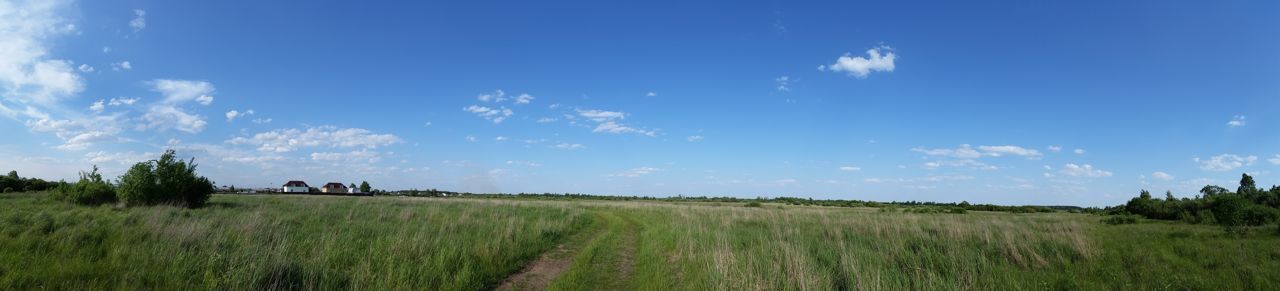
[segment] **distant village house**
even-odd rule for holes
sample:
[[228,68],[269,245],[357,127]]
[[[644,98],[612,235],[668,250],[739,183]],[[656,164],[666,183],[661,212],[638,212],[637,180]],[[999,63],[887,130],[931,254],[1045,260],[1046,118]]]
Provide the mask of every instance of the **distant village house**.
[[307,193],[310,191],[310,187],[306,183],[302,181],[289,181],[282,186],[282,192],[287,193]]
[[353,193],[355,192],[350,192],[349,188],[345,185],[341,183],[331,182],[324,185],[321,189],[321,193],[340,194],[346,194]]

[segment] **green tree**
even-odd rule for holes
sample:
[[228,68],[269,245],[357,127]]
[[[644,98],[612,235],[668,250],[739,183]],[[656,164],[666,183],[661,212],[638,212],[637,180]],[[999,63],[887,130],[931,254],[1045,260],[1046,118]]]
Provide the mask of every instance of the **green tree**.
[[7,175],[8,178],[15,180],[21,180],[16,170],[12,170],[14,171],[10,171]]
[[55,193],[55,198],[72,203],[88,205],[93,205],[116,202],[116,194],[112,185],[103,180],[96,164],[90,172],[80,172],[80,177],[78,182],[71,184],[61,183],[58,189]]
[[1225,228],[1229,232],[1238,232],[1243,231],[1243,226],[1245,226],[1245,209],[1250,205],[1249,201],[1240,195],[1223,195],[1213,200],[1211,210],[1217,223]]
[[358,189],[357,185],[355,183],[351,183],[349,187],[351,189]]
[[1244,172],[1240,181],[1240,185],[1237,190],[1237,193],[1242,194],[1251,193],[1257,191],[1256,184],[1252,177],[1245,173]]
[[167,150],[159,159],[137,163],[124,175],[120,178],[123,193],[122,197],[127,205],[143,205],[170,204],[193,208],[203,207],[215,190],[213,183],[206,178],[196,175],[197,164],[194,163],[194,158],[188,161],[177,159],[175,150]]
[[367,181],[362,181],[362,182],[359,187],[361,193],[370,193],[371,189],[371,187]]

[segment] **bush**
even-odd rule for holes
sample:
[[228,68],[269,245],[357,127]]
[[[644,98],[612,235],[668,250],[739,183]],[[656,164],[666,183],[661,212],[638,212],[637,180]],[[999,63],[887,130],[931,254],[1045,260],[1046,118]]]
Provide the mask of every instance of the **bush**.
[[95,205],[115,202],[117,197],[112,185],[103,180],[95,164],[91,172],[81,172],[79,181],[73,184],[64,184],[58,187],[55,196],[56,199],[68,202],[85,205]]
[[212,182],[206,178],[198,176],[195,171],[197,165],[192,160],[185,162],[176,158],[176,153],[172,150],[168,150],[157,160],[142,162],[134,165],[125,175],[121,176],[121,197],[127,205],[145,205],[168,204],[194,208],[203,207],[215,190]]
[[754,202],[749,202],[745,204],[745,207],[762,207],[762,205],[760,202],[756,202],[752,201]]
[[1242,216],[1244,224],[1250,226],[1260,226],[1265,225],[1280,219],[1280,211],[1263,205],[1253,204],[1244,209]]
[[1138,222],[1138,216],[1134,215],[1112,215],[1102,220],[1105,224],[1111,225],[1134,224]]
[[966,214],[967,212],[967,210],[963,208],[956,207],[954,208],[950,208],[948,211],[948,213],[953,214]]

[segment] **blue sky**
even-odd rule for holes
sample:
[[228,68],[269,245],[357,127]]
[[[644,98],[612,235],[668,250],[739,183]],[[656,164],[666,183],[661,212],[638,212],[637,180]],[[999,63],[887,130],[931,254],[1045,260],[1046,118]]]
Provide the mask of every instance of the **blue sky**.
[[1234,185],[1241,172],[1253,173],[1262,184],[1280,184],[1280,119],[1280,4],[1269,1],[1168,2],[1162,1],[963,2],[705,2],[671,1],[550,3],[481,1],[454,3],[321,3],[313,1],[4,1],[0,1],[0,129],[0,169],[49,178],[68,178],[96,163],[111,176],[170,147],[199,161],[203,173],[220,184],[262,188],[298,178],[312,183],[368,181],[377,188],[430,188],[483,192],[570,192],[636,195],[792,196],[840,199],[962,201],[1009,204],[1119,204],[1142,188],[1190,196],[1204,184]]

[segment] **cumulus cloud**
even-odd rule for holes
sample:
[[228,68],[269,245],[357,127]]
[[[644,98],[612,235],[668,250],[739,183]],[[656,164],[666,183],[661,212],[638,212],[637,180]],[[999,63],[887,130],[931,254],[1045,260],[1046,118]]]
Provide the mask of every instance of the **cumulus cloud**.
[[163,103],[172,104],[179,104],[191,101],[195,101],[202,105],[210,105],[213,101],[212,95],[215,90],[214,86],[208,82],[201,81],[164,79],[158,79],[151,81],[153,91],[160,93],[164,96]]
[[59,149],[76,151],[85,149],[97,143],[120,140],[117,135],[122,131],[118,115],[94,116],[81,119],[55,119],[39,111],[27,112],[37,119],[27,121],[26,126],[34,132],[52,133],[57,137],[65,142],[55,147]]
[[1236,115],[1226,124],[1230,127],[1238,127],[1245,126],[1246,124],[1246,117],[1242,115]]
[[1079,165],[1071,163],[1067,163],[1059,172],[1063,175],[1075,177],[1108,177],[1113,176],[1111,172],[1095,168],[1089,164]]
[[128,61],[121,61],[123,62],[112,63],[112,69],[115,71],[127,70],[131,70],[133,68],[130,62]]
[[144,123],[139,125],[139,129],[156,129],[162,131],[172,129],[190,133],[197,133],[202,131],[205,127],[207,123],[204,117],[194,114],[189,113],[178,107],[171,105],[160,104],[151,107],[143,116]]
[[1152,173],[1152,177],[1160,180],[1169,181],[1174,179],[1174,176],[1171,175],[1164,172],[1157,171],[1157,172]]
[[1029,149],[1017,146],[1007,145],[1003,145],[1001,146],[979,146],[979,149],[985,152],[989,155],[996,157],[1007,155],[1011,155],[1032,158],[1038,158],[1043,155],[1038,151],[1033,149]]
[[242,112],[235,110],[233,110],[229,111],[225,114],[227,122],[232,122],[234,119],[242,117],[246,117],[246,116],[255,114],[255,111],[251,109]]
[[1274,165],[1280,165],[1280,154],[1278,154],[1273,157],[1267,160]]
[[108,103],[109,105],[114,106],[119,106],[132,105],[136,103],[139,99],[140,98],[129,98],[121,97],[119,98],[111,98]]
[[602,132],[615,134],[632,133],[648,136],[656,136],[656,132],[651,130],[647,130],[630,127],[611,121],[598,124],[593,130],[593,132]]
[[1199,163],[1202,170],[1215,171],[1227,171],[1250,165],[1257,161],[1258,157],[1252,155],[1245,157],[1233,154],[1221,154],[1223,155],[1214,156],[1207,159],[1193,158],[1193,161]]
[[472,105],[467,107],[463,108],[464,111],[472,113],[480,117],[490,121],[496,124],[500,123],[515,113],[511,110],[506,108],[491,108],[483,106]]
[[258,151],[267,152],[289,152],[304,148],[376,148],[402,142],[400,138],[391,134],[377,134],[365,129],[357,128],[339,128],[332,126],[321,126],[304,129],[281,129],[258,133],[250,137],[236,137],[226,142],[235,145],[248,145],[257,146]]
[[141,9],[135,9],[134,11],[135,17],[129,22],[129,26],[136,32],[140,31],[146,27],[145,11]]
[[105,108],[104,100],[100,100],[95,102],[88,108],[92,111],[96,112],[100,112],[104,110]]
[[91,66],[90,66],[87,64],[81,64],[78,68],[79,71],[86,73],[94,72],[96,70]]
[[858,171],[862,169],[860,167],[852,166],[842,166],[838,168],[838,169],[842,171]]
[[866,51],[867,57],[857,56],[847,53],[836,60],[836,63],[829,65],[824,65],[817,67],[821,71],[842,72],[858,78],[866,78],[870,73],[879,71],[886,72],[892,72],[895,67],[895,62],[896,56],[891,47],[881,46]]
[[789,76],[784,75],[776,78],[775,80],[776,90],[781,92],[785,92],[790,91],[789,85],[791,80]]
[[657,93],[652,91],[650,91],[645,94],[646,97],[653,97],[657,96]]
[[536,98],[528,94],[522,94],[518,96],[517,96],[514,101],[515,104],[528,104],[532,102],[532,101]]
[[1047,149],[1051,152],[1060,152],[1063,148],[1060,146],[1048,146]]
[[690,142],[695,142],[700,141],[704,139],[704,137],[700,135],[693,135],[695,136],[690,136],[685,139]]
[[342,162],[376,163],[382,159],[381,153],[367,149],[358,150],[347,152],[313,152],[310,156],[313,161]]
[[[82,80],[70,61],[49,58],[50,49],[49,43],[53,38],[74,32],[74,26],[59,14],[71,8],[71,1],[48,0],[50,1],[28,1],[0,4],[0,88],[4,88],[0,95],[0,100],[19,103],[35,103],[45,105],[50,105],[81,92],[84,87]],[[0,110],[8,111],[4,104],[0,101]]]
[[1085,150],[1083,149],[1078,148],[1073,150],[1074,153],[1080,155],[1085,153]]

